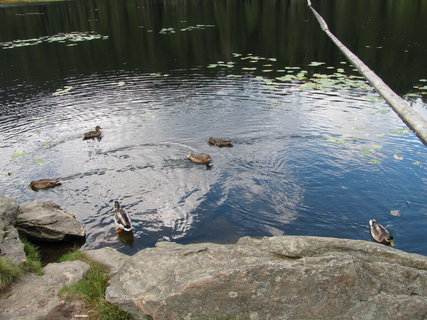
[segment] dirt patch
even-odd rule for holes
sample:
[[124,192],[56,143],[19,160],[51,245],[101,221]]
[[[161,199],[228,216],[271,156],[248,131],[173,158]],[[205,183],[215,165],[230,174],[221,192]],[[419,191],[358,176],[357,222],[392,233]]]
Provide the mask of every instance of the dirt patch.
[[89,310],[85,306],[83,302],[75,301],[73,302],[64,302],[63,304],[59,305],[50,311],[46,316],[38,318],[37,320],[69,320],[86,319],[90,319],[89,314]]

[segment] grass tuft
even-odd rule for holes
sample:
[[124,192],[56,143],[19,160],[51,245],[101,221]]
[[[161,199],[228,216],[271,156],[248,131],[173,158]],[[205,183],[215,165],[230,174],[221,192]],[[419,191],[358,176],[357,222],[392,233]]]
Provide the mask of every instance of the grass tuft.
[[60,262],[76,260],[80,260],[90,265],[90,268],[82,280],[71,286],[64,287],[60,292],[60,295],[64,298],[73,300],[74,299],[82,300],[91,311],[92,309],[92,315],[95,319],[104,320],[129,320],[133,319],[131,315],[121,310],[116,306],[108,302],[105,298],[105,292],[109,279],[109,268],[106,266],[91,259],[81,252],[74,252],[64,255],[60,260]]
[[21,268],[10,261],[8,258],[4,257],[0,257],[0,290],[2,290],[9,286],[11,283],[15,282],[22,273],[23,272]]
[[38,247],[33,244],[23,237],[20,237],[21,242],[24,244],[24,249],[27,259],[27,261],[22,264],[24,271],[29,272],[35,273],[37,275],[43,275],[40,256],[38,249]]

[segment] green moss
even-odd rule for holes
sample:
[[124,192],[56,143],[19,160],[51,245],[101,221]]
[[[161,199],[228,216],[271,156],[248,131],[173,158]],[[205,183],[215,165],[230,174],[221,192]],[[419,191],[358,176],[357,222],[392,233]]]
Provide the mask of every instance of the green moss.
[[9,285],[17,280],[22,272],[23,272],[22,268],[19,267],[21,266],[16,265],[9,260],[8,258],[4,257],[0,257],[0,290],[2,290],[9,286]]
[[133,318],[128,313],[124,312],[114,305],[108,302],[105,298],[105,292],[109,279],[109,268],[106,266],[91,259],[81,252],[74,252],[64,255],[59,262],[76,260],[80,260],[90,265],[90,269],[82,280],[78,281],[75,285],[65,287],[60,291],[60,295],[64,298],[73,300],[74,299],[82,300],[90,310],[92,310],[94,318],[101,320],[130,320]]

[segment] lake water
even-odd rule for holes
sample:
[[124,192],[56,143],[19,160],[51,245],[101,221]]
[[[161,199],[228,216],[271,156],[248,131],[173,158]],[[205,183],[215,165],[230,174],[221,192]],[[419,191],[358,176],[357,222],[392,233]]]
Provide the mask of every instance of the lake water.
[[[304,1],[140,1],[84,0],[42,4],[0,7],[0,193],[14,197],[21,203],[37,199],[49,199],[75,215],[85,226],[87,238],[84,248],[115,247],[129,254],[163,240],[185,243],[206,241],[230,244],[243,236],[305,235],[371,240],[367,221],[373,217],[392,232],[398,249],[427,255],[427,220],[426,187],[427,149],[323,34]],[[427,42],[421,25],[427,15],[426,1],[356,1],[312,1],[338,37],[423,115],[426,109]],[[116,199],[132,217],[135,232],[118,237],[114,232],[113,212]],[[43,178],[58,178],[64,183],[58,188],[34,192],[28,186],[29,181]],[[208,153],[213,157],[212,168],[191,163],[186,157],[189,153]],[[208,137],[231,138],[234,148],[219,148],[208,145]],[[103,128],[102,140],[82,140],[83,134],[97,125]]]

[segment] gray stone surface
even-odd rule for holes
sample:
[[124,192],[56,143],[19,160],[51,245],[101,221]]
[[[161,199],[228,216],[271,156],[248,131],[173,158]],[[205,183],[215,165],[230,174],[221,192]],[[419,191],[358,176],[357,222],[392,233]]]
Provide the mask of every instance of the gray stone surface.
[[36,320],[46,316],[52,313],[52,311],[63,306],[64,302],[57,296],[60,289],[67,285],[72,285],[82,278],[89,269],[89,265],[80,261],[69,261],[71,262],[55,263],[49,264],[43,268],[44,276],[39,276],[32,274],[28,274],[24,276],[8,290],[0,294],[0,320]]
[[84,227],[75,217],[75,216],[62,210],[57,204],[47,201],[36,200],[20,206],[16,226],[17,229],[31,239],[34,239],[44,241],[58,241],[78,239],[84,239],[85,235]]
[[10,259],[13,263],[18,264],[26,261],[26,256],[24,251],[24,247],[19,238],[18,233],[14,226],[18,212],[18,205],[15,200],[6,196],[0,195],[0,255],[5,256]]
[[155,320],[168,319],[248,319],[252,320],[307,319],[427,319],[427,257],[404,252],[378,244],[364,241],[311,237],[284,236],[259,239],[243,238],[235,245],[222,245],[207,243],[186,245],[164,242],[155,247],[142,250],[133,256],[112,277],[105,296],[108,300],[141,319],[148,315]]
[[85,255],[86,254],[92,259],[105,265],[110,268],[110,274],[114,274],[123,268],[125,269],[128,262],[131,257],[122,253],[121,253],[114,249],[109,247],[99,249],[84,251]]

